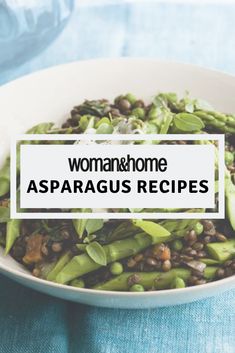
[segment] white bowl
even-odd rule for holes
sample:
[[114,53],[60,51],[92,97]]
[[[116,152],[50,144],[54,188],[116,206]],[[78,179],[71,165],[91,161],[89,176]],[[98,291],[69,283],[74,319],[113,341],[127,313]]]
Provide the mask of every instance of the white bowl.
[[[182,96],[187,89],[192,96],[207,100],[219,110],[230,112],[235,112],[235,102],[234,98],[235,84],[235,78],[225,74],[189,65],[184,64],[144,59],[121,59],[106,59],[78,62],[49,69],[21,78],[0,88],[0,161],[2,161],[9,149],[10,137],[16,133],[22,133],[33,125],[45,121],[61,122],[73,106],[81,103],[84,99],[103,98],[113,98],[122,93],[132,92],[136,95],[147,100],[160,91],[169,91],[176,92]],[[145,308],[161,306],[167,306],[191,302],[223,292],[235,286],[235,276],[207,284],[184,289],[170,290],[165,290],[157,292],[135,293],[124,292],[120,293],[76,288],[53,283],[33,277],[19,264],[9,256],[4,256],[2,248],[0,254],[0,271],[9,277],[22,284],[45,293],[69,300],[99,306],[121,308]]]

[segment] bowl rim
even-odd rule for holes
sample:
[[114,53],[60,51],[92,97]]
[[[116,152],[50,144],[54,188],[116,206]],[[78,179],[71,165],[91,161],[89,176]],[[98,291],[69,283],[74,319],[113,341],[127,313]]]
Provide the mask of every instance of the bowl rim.
[[235,75],[225,71],[214,68],[207,67],[200,65],[194,64],[184,61],[180,61],[169,59],[160,59],[152,57],[142,57],[134,56],[132,57],[104,57],[76,60],[61,64],[58,64],[27,73],[22,76],[16,78],[5,83],[0,86],[0,94],[3,89],[13,86],[25,80],[29,80],[38,76],[46,74],[49,72],[60,70],[69,67],[80,65],[94,65],[97,63],[104,63],[113,64],[121,62],[137,62],[141,63],[145,62],[152,63],[158,65],[173,65],[186,68],[204,73],[211,73],[211,74],[226,78],[226,79],[235,81]]
[[[30,273],[26,273],[14,268],[10,268],[0,260],[0,272],[6,275],[11,275],[15,277],[25,279],[29,283],[36,283],[43,286],[63,290],[70,292],[93,295],[114,296],[118,295],[121,298],[129,298],[133,296],[138,297],[156,297],[164,295],[169,296],[177,294],[192,293],[192,294],[219,287],[230,283],[235,286],[235,275],[222,279],[197,286],[174,289],[168,289],[156,291],[137,292],[119,291],[112,291],[84,288],[80,288],[58,283],[35,277]],[[135,57],[118,57],[114,58],[97,58],[85,60],[78,60],[63,64],[55,65],[51,67],[44,68],[34,72],[25,75],[8,82],[0,86],[0,97],[3,90],[13,87],[16,84],[20,84],[24,82],[38,77],[41,75],[47,75],[48,73],[70,67],[74,67],[85,64],[94,65],[97,63],[107,63],[110,65],[115,65],[115,63],[124,62],[137,62],[141,63],[148,62],[158,65],[176,66],[185,68],[203,73],[209,73],[228,80],[233,80],[235,84],[235,76],[226,72],[184,62],[169,60],[162,60],[153,58]]]

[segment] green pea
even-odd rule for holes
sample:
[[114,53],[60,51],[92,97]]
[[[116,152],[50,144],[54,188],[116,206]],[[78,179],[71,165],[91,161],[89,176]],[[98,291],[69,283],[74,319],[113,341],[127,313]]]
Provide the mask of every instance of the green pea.
[[75,280],[71,281],[70,285],[78,288],[84,288],[85,286],[85,284],[83,280],[81,279],[73,279]]
[[176,277],[172,285],[172,288],[185,288],[186,286],[185,282],[182,278],[178,277]]
[[105,123],[103,123],[99,125],[96,131],[96,134],[111,134],[113,133],[113,129],[112,125]]
[[233,153],[229,152],[230,151],[225,151],[225,161],[226,165],[231,165],[233,163],[234,159]]
[[123,271],[123,265],[119,262],[115,262],[111,264],[110,267],[110,272],[114,275],[120,275]]
[[130,291],[135,292],[144,292],[145,291],[144,287],[140,284],[135,284],[130,287]]
[[172,246],[175,251],[180,251],[183,247],[183,245],[182,241],[177,239],[178,240],[173,241]]
[[140,119],[143,119],[145,115],[145,112],[143,108],[137,107],[139,108],[136,108],[132,110],[132,114],[136,117]]
[[133,104],[135,103],[137,99],[136,98],[132,93],[127,93],[129,94],[126,94],[125,98],[128,100],[131,105],[135,105]]
[[197,235],[200,235],[203,231],[203,225],[199,222],[197,222],[194,226],[194,228],[193,228]]

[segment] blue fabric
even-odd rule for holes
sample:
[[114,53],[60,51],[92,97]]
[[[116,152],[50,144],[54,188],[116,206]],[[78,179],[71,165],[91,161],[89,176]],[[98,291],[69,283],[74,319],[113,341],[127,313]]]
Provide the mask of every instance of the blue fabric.
[[[0,353],[66,353],[121,353],[125,352],[158,353],[166,352],[171,353],[235,353],[235,291],[231,291],[217,297],[191,304],[176,307],[145,310],[118,310],[95,308],[67,302],[38,293],[17,284],[0,275]],[[128,4],[121,0],[118,4],[99,6],[87,6],[77,7],[72,19],[64,31],[51,46],[33,60],[0,75],[0,84],[20,76],[45,67],[75,60],[99,57],[134,56],[146,56],[190,62],[235,73],[235,5],[195,5],[183,4],[179,5],[149,1]]]

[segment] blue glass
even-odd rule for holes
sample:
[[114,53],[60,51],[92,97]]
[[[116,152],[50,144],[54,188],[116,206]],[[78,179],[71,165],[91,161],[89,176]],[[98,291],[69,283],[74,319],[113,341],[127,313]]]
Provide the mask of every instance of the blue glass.
[[42,51],[61,31],[67,22],[72,12],[74,0],[0,0],[0,71],[5,70],[19,65]]

